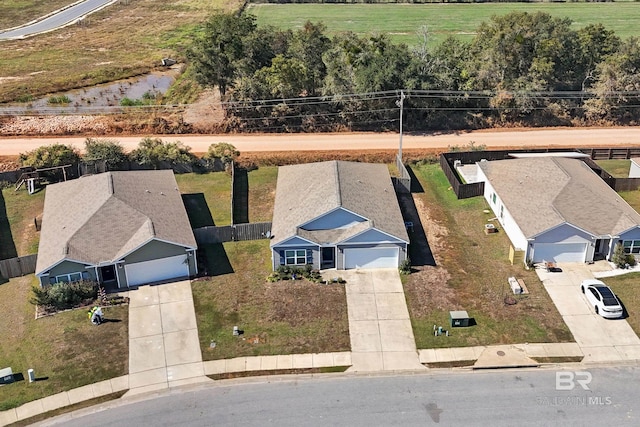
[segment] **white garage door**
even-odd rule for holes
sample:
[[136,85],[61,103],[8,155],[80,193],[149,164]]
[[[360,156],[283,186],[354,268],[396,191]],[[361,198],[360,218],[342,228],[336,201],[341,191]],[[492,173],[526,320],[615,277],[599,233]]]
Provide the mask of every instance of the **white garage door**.
[[345,262],[345,269],[364,268],[398,268],[398,260],[399,248],[352,248],[344,250]]
[[133,286],[181,277],[185,277],[189,275],[189,268],[186,262],[187,254],[171,257],[125,265],[125,270],[127,279],[129,286]]
[[581,243],[547,244],[534,244],[534,262],[550,261],[561,262],[584,262],[586,254],[586,243]]

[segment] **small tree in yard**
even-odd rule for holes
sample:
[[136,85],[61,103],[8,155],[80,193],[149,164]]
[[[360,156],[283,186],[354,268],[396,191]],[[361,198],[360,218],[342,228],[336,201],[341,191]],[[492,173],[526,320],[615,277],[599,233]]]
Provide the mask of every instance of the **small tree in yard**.
[[80,158],[78,151],[70,145],[58,144],[52,144],[54,145],[42,146],[34,150],[19,154],[19,161],[24,166],[31,166],[37,169],[60,166],[71,164],[78,162]]
[[186,163],[190,164],[194,162],[196,158],[190,151],[190,147],[183,145],[180,141],[172,142],[164,142],[159,138],[154,138],[146,137],[140,141],[138,148],[131,152],[130,157],[140,165],[149,165],[155,169],[159,168],[162,162],[166,162],[172,165],[182,163]]
[[628,254],[624,252],[624,248],[621,243],[617,243],[614,248],[614,251],[612,257],[612,262],[619,268],[625,268],[627,264],[632,266],[636,264],[635,258],[632,254]]
[[205,157],[206,160],[212,160],[218,157],[225,165],[230,163],[236,159],[240,154],[236,147],[229,143],[220,142],[220,143],[211,144]]
[[104,161],[108,167],[114,167],[122,163],[127,160],[127,156],[125,153],[123,148],[118,141],[107,139],[87,138],[85,141],[85,153],[82,157],[83,160],[88,161]]

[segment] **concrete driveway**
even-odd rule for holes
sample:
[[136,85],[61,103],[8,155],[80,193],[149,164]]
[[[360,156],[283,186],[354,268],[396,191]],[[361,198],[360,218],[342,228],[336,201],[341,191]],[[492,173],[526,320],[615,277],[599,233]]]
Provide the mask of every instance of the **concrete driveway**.
[[135,290],[129,291],[129,370],[130,394],[145,392],[196,382],[209,380],[204,373],[190,282],[190,280],[153,286],[142,286]]
[[552,273],[540,268],[536,270],[547,291],[584,354],[583,362],[593,362],[635,360],[640,359],[640,340],[628,323],[625,319],[605,319],[595,313],[580,290],[580,284],[582,280],[594,277],[593,272],[610,269],[608,263],[598,263],[591,265],[576,263],[559,264],[562,272]]
[[397,269],[340,270],[340,274],[346,281],[346,289],[351,347],[352,366],[348,371],[370,371],[427,369],[420,363],[402,285]]

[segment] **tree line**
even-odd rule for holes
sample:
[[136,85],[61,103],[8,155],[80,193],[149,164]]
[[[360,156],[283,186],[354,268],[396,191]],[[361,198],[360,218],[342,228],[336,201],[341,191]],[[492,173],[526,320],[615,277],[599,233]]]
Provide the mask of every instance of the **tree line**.
[[386,130],[398,128],[398,100],[402,89],[406,97],[403,104],[406,130],[457,129],[520,125],[539,126],[611,124],[637,124],[640,113],[640,41],[636,38],[623,40],[601,23],[574,30],[570,19],[554,17],[547,13],[514,12],[492,18],[479,26],[473,39],[467,42],[450,37],[434,48],[427,48],[428,30],[425,26],[417,30],[422,42],[415,47],[393,43],[386,34],[358,35],[350,32],[328,37],[323,24],[307,22],[300,30],[283,30],[268,26],[257,26],[255,16],[243,12],[212,15],[206,22],[187,52],[191,72],[199,84],[219,88],[221,94],[229,130],[256,131]]

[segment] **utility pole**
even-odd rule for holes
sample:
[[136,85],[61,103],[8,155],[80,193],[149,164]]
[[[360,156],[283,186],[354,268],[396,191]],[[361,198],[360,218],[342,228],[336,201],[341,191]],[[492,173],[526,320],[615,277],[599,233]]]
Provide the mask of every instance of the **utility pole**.
[[403,127],[403,102],[405,98],[404,92],[401,89],[400,95],[400,99],[396,101],[396,105],[400,108],[400,112],[399,135],[399,147],[398,156],[401,161],[402,159],[402,149]]

